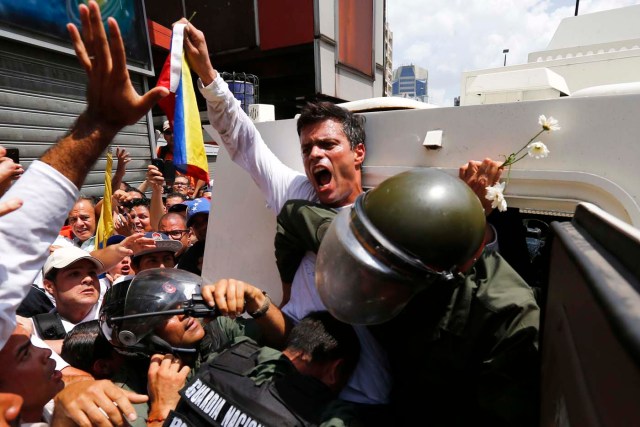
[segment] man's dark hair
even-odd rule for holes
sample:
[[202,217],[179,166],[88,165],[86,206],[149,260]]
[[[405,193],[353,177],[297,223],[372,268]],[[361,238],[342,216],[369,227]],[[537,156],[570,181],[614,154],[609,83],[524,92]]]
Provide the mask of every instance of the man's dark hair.
[[112,353],[112,346],[100,332],[99,320],[92,320],[90,321],[77,324],[65,337],[62,346],[61,357],[72,366],[92,374],[93,366],[94,362],[99,359],[107,359],[111,357]]
[[58,271],[61,269],[53,267],[45,276],[44,274],[44,279],[46,279],[50,281],[55,283]]
[[176,212],[168,212],[164,214],[163,214],[161,218],[159,219],[158,224],[159,226],[161,222],[167,218],[175,218],[182,222],[186,228],[186,218],[182,215]]
[[360,353],[360,345],[359,340],[352,326],[336,319],[328,311],[317,311],[307,314],[292,330],[287,341],[287,349],[302,351],[311,356],[312,362],[321,362],[344,359],[343,372],[348,375],[355,369]]
[[147,209],[151,210],[151,200],[150,200],[145,197],[146,198],[138,199],[133,199],[133,200],[129,202],[123,203],[123,207],[124,206],[130,209],[135,207],[138,206],[145,206],[148,208]]
[[170,192],[164,196],[166,198],[164,199],[169,198],[178,197],[182,199],[183,201],[187,200],[187,198],[184,194],[176,192]]
[[302,110],[297,122],[297,131],[300,137],[303,127],[328,120],[334,120],[342,125],[343,131],[350,143],[352,151],[359,144],[365,144],[364,117],[356,115],[345,109],[330,102],[323,101],[321,102],[307,103]]
[[145,196],[144,192],[143,192],[136,188],[132,187],[128,189],[127,192],[134,192],[139,193],[142,197],[142,199],[147,199],[146,194]]
[[90,203],[92,207],[95,207],[98,198],[93,196],[80,195],[76,200],[74,204],[74,205],[83,201],[86,201]]

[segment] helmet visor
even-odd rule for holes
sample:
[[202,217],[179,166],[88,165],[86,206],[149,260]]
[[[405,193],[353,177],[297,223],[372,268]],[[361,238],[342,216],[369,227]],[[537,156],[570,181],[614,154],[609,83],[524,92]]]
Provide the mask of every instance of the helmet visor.
[[375,324],[382,323],[392,318],[402,310],[414,294],[426,285],[427,280],[418,281],[416,276],[408,275],[396,270],[376,254],[376,248],[364,245],[357,231],[352,225],[350,217],[353,209],[344,209],[336,216],[323,239],[318,252],[316,264],[316,286],[323,302],[331,314],[342,321],[354,324]]
[[129,332],[125,334],[120,333],[120,340],[126,345],[134,345],[174,314],[162,315],[167,311],[181,308],[194,294],[199,293],[202,283],[202,277],[183,270],[168,268],[157,268],[146,270],[137,274],[130,284],[125,301],[124,316],[145,313],[156,313],[156,315],[128,319],[124,319],[121,330]]

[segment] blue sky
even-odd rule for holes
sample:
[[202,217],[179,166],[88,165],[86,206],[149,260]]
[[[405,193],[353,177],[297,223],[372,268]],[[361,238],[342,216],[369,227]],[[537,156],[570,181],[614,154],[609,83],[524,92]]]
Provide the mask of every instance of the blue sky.
[[[564,18],[574,16],[575,0],[387,0],[387,19],[394,37],[393,52],[393,66],[414,64],[429,70],[430,102],[439,105],[453,105],[453,98],[459,95],[461,72],[502,66],[504,60],[503,49],[508,48],[507,65],[525,63],[530,52],[544,49],[551,39],[560,21]],[[640,4],[640,0],[580,0],[579,15],[631,5]]]

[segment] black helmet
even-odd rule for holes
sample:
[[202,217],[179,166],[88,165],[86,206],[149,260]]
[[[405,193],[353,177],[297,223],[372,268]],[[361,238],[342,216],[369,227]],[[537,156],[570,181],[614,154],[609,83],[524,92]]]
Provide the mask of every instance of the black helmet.
[[396,315],[416,293],[435,283],[451,282],[458,276],[461,267],[481,253],[486,223],[483,208],[476,194],[461,180],[437,169],[415,169],[387,179],[374,189],[359,196],[352,208],[343,210],[337,215],[325,236],[319,249],[316,266],[316,286],[325,305],[334,316],[349,323],[364,324],[382,323]]
[[113,346],[126,353],[151,354],[158,352],[195,351],[191,349],[174,348],[154,333],[154,329],[173,315],[183,313],[183,307],[189,305],[194,294],[199,294],[202,283],[202,277],[183,270],[170,268],[156,268],[143,271],[130,280],[126,280],[116,283],[106,292],[100,311],[99,320],[102,333]]

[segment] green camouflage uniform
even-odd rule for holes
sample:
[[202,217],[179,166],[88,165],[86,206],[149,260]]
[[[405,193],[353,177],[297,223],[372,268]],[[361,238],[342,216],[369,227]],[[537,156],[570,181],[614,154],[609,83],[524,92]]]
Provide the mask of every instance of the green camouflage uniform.
[[[205,326],[206,333],[199,345],[198,357],[189,375],[187,382],[193,377],[200,367],[215,359],[221,350],[231,345],[244,340],[259,341],[260,333],[255,322],[243,318],[231,319],[227,317],[219,316]],[[295,371],[295,367],[283,353],[270,347],[261,347],[259,358],[260,363],[246,375],[258,385],[282,377]],[[322,422],[319,427],[337,427],[356,426],[354,407],[337,399],[331,399],[329,390],[322,386],[319,390],[316,384],[315,392],[322,391],[322,396],[317,394],[317,402],[323,402],[326,406],[322,409],[320,418]],[[112,380],[119,386],[126,390],[130,390],[142,394],[146,394],[148,361],[141,360],[136,363],[126,364]],[[147,403],[134,405],[138,417],[133,426],[146,426],[146,420],[149,407]]]
[[[391,405],[395,425],[511,425],[516,426],[537,425],[539,368],[538,349],[539,309],[532,290],[499,254],[486,251],[463,278],[445,288],[429,289],[415,296],[397,317],[381,325],[371,326],[370,329],[388,353],[394,383],[391,396]],[[305,251],[316,252],[322,238],[337,211],[310,202],[293,200],[286,203],[278,217],[278,227],[275,241],[277,262],[283,281],[289,283]]]

